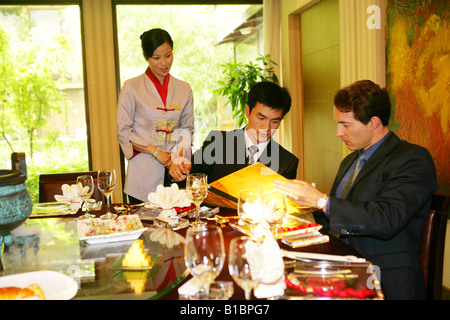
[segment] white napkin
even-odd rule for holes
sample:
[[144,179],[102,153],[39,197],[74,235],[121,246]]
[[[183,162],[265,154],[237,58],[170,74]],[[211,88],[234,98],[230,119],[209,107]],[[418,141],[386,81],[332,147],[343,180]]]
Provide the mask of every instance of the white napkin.
[[160,216],[165,217],[176,215],[176,211],[171,209],[175,207],[181,207],[179,208],[190,206],[190,202],[185,191],[179,189],[177,184],[173,183],[170,187],[165,187],[162,185],[158,185],[155,192],[149,193],[148,198],[150,206],[151,205],[162,208],[163,210],[160,214]]
[[81,183],[79,184],[74,184],[70,185],[66,184],[63,184],[61,188],[63,193],[63,195],[56,195],[54,196],[57,202],[68,202],[71,204],[69,205],[71,210],[78,210],[81,206],[81,196],[86,193],[87,193],[89,187],[82,187]]
[[261,281],[254,290],[255,297],[260,298],[265,298],[283,295],[286,287],[284,279],[284,270],[285,268],[280,249],[276,240],[272,237],[266,237],[262,245],[253,247],[253,250],[249,251],[249,262],[253,267],[256,273],[257,271],[263,269]]
[[260,223],[263,219],[264,221],[264,215],[265,209],[264,204],[261,199],[257,199],[253,202],[245,202],[243,205],[243,209],[244,213],[241,218],[249,219],[257,223]]
[[[254,229],[254,235],[257,240],[264,237],[273,237],[272,231],[271,233],[270,227],[266,220],[265,221],[266,208],[262,200],[258,199],[253,202],[254,203],[248,202],[244,203],[243,207],[244,215],[241,216],[241,218],[247,218],[257,222],[257,224]],[[245,221],[239,220],[238,224],[245,225]]]

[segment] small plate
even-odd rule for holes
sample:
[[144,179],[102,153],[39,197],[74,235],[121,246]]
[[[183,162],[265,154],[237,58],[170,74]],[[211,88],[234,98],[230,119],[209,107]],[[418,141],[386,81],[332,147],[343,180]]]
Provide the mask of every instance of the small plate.
[[[189,221],[186,219],[180,218],[177,216],[178,217],[160,218],[159,217],[154,219],[154,226],[171,230],[173,230],[173,231],[189,227]],[[168,223],[165,221],[173,221],[173,223]]]
[[69,205],[71,203],[65,202],[48,202],[46,203],[39,203],[34,206],[32,212],[31,216],[38,216],[43,215],[41,216],[47,215],[45,216],[54,215],[59,215],[74,214],[78,211],[72,210],[70,210]]
[[72,278],[56,271],[37,271],[33,272],[23,273],[0,277],[0,287],[14,287],[25,288],[34,283],[39,285],[44,292],[46,300],[68,300],[73,298],[77,294],[78,288],[77,282]]
[[[282,230],[278,229],[277,238],[278,239],[285,237],[299,234],[304,233],[308,233],[322,229],[322,225],[316,223],[312,223],[307,220],[287,214],[284,223],[282,226]],[[229,223],[231,227],[247,235],[251,234],[249,227],[245,224],[240,224],[238,219],[238,221]]]
[[110,242],[127,241],[139,239],[140,235],[148,228],[144,228],[127,232],[120,232],[111,234],[103,235],[91,236],[79,238],[79,240],[85,241],[89,244],[107,243]]
[[122,261],[125,256],[126,255],[121,255],[119,259],[114,263],[112,267],[115,269],[125,270],[127,271],[131,271],[136,270],[134,271],[145,270],[151,270],[157,263],[161,258],[162,256],[162,254],[158,254],[156,255],[149,255],[150,259],[151,257],[152,266],[146,267],[123,267],[122,265]]

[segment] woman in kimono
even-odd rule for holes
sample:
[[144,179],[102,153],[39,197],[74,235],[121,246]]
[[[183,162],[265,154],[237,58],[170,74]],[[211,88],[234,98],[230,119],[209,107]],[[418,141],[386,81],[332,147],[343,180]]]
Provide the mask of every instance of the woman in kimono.
[[174,77],[169,74],[173,60],[173,42],[170,36],[164,29],[151,29],[140,36],[144,59],[149,63],[145,73],[124,82],[118,101],[118,139],[122,150],[128,161],[127,172],[124,191],[128,196],[130,203],[148,202],[148,194],[155,191],[158,185],[163,184],[166,171],[171,173],[175,172],[179,175],[185,172],[180,159],[190,159],[191,151],[191,142],[194,129],[193,94],[189,84]]

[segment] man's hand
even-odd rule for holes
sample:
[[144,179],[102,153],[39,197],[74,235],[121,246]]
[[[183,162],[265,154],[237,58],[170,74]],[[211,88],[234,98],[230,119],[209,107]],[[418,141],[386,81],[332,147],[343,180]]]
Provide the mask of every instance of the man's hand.
[[273,185],[276,189],[286,195],[288,199],[302,205],[317,208],[317,202],[320,197],[324,194],[318,190],[310,184],[304,181],[297,180],[283,181],[278,180],[273,183]]

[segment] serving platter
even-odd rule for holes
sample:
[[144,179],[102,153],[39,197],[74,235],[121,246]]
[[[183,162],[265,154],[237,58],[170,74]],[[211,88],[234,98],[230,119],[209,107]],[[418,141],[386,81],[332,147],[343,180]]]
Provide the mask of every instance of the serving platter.
[[[305,219],[287,214],[282,225],[278,230],[277,237],[275,238],[280,239],[284,237],[291,236],[304,233],[309,233],[320,230],[322,227],[322,225],[316,223],[312,223]],[[230,222],[230,226],[235,229],[247,235],[251,234],[250,228],[244,223],[239,220],[237,221]]]
[[0,277],[0,287],[14,287],[25,288],[33,284],[38,284],[41,288],[45,295],[45,300],[68,300],[73,298],[77,294],[78,288],[77,282],[72,278],[56,271],[36,271],[30,272],[22,273]]
[[125,215],[112,219],[105,220],[100,218],[88,219],[79,219],[77,222],[79,240],[87,242],[89,244],[94,244],[112,242],[135,240],[148,228],[144,227],[141,221],[137,215]]

